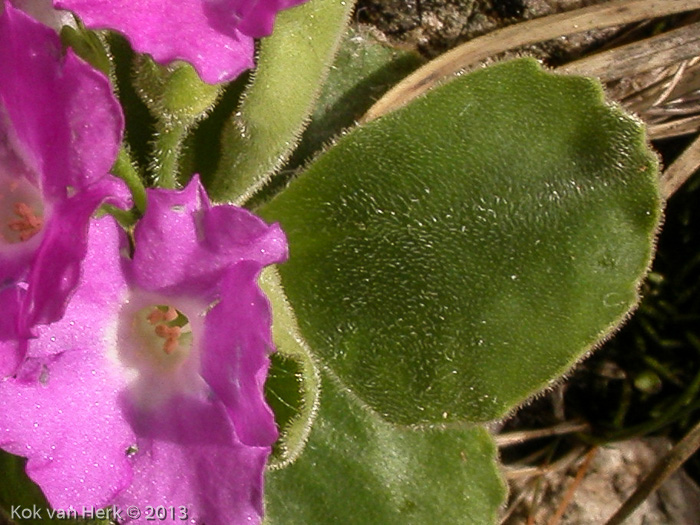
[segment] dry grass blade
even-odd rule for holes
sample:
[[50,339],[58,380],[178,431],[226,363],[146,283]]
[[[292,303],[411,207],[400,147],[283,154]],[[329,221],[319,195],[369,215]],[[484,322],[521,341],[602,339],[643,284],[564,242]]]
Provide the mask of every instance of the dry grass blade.
[[700,115],[684,118],[658,124],[648,125],[648,136],[650,140],[655,140],[680,136],[692,134],[700,131]]
[[510,517],[524,500],[524,499],[530,495],[527,490],[520,490],[515,499],[511,502],[506,510],[502,516],[499,522],[502,525],[507,522]]
[[691,113],[698,112],[700,109],[694,99],[694,93],[700,89],[700,59],[695,58],[684,62],[669,65],[646,79],[646,83],[635,82],[634,90],[628,91],[617,89],[612,90],[612,96],[623,104],[627,110],[639,114],[649,123],[655,123],[667,117],[672,117],[683,111]]
[[578,432],[584,432],[590,429],[588,423],[583,422],[569,421],[552,427],[540,429],[520,431],[515,431],[501,434],[493,437],[498,447],[504,447],[523,443],[530,440]]
[[700,59],[696,59],[685,71],[683,77],[683,81],[675,86],[672,91],[668,94],[668,99],[674,99],[679,97],[686,93],[700,90]]
[[597,451],[597,447],[593,447],[586,455],[576,474],[575,478],[567,490],[560,504],[555,513],[549,521],[547,525],[559,525],[560,521],[570,504],[577,489],[583,480],[594,457]]
[[558,68],[559,72],[588,76],[594,76],[605,82],[634,75],[700,55],[700,21],[684,27],[643,40],[632,43],[600,53],[594,54],[579,60],[567,64]]
[[665,170],[660,179],[661,191],[663,197],[668,198],[690,178],[700,166],[700,136],[698,136],[684,152]]
[[580,32],[625,24],[700,8],[700,0],[615,0],[608,3],[536,19],[503,28],[465,43],[446,53],[414,72],[387,93],[369,109],[362,119],[363,122],[368,122],[402,106],[425,92],[444,79],[481,60],[491,57],[508,50]]
[[519,466],[515,465],[505,468],[503,472],[506,479],[509,480],[528,478],[539,476],[552,472],[566,470],[580,458],[585,447],[579,445],[575,447],[565,455],[556,461],[551,463],[546,463],[540,466]]

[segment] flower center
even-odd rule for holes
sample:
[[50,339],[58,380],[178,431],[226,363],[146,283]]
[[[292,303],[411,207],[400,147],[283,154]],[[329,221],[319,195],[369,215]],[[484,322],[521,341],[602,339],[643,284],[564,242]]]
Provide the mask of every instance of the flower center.
[[14,244],[27,241],[42,231],[44,210],[41,198],[38,191],[30,184],[22,179],[9,181],[0,181],[6,184],[0,184],[0,235],[7,244]]
[[[106,357],[116,365],[126,382],[129,397],[138,409],[147,410],[156,408],[175,396],[191,393],[201,392],[203,380],[200,375],[200,347],[203,331],[203,316],[199,314],[201,306],[186,298],[180,297],[176,299],[137,290],[132,290],[123,299],[114,329],[114,344],[108,344]],[[112,341],[111,334],[105,338]]]
[[164,364],[180,362],[189,354],[192,343],[192,334],[188,317],[170,305],[155,305],[141,309],[135,314],[134,325],[135,331],[146,350],[146,354]]

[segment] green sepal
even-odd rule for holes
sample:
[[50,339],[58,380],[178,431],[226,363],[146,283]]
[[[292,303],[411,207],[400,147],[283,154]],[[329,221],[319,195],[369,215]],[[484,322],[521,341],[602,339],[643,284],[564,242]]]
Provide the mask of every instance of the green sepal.
[[272,332],[276,351],[271,357],[271,365],[265,387],[267,401],[274,412],[280,435],[268,463],[269,469],[276,469],[288,466],[301,454],[316,416],[320,389],[320,374],[312,359],[311,354],[299,332],[296,320],[284,294],[277,271],[274,267],[267,267],[262,273],[259,281],[262,289],[271,303],[273,321]]
[[155,119],[155,133],[153,139],[153,153],[149,163],[149,170],[155,185],[168,188],[177,188],[180,183],[179,179],[182,174],[180,162],[184,143],[191,128],[211,111],[223,90],[223,85],[211,85],[202,81],[193,67],[186,63],[178,62],[165,66],[156,63],[147,55],[137,55],[134,61],[132,80],[134,89]]
[[80,23],[77,28],[67,25],[62,26],[60,32],[60,36],[63,46],[72,48],[75,53],[81,58],[106,75],[111,75],[112,71],[112,58],[107,44],[103,34],[88,30]]
[[157,120],[169,126],[177,125],[187,128],[197,122],[211,110],[221,94],[223,86],[219,84],[208,84],[202,81],[196,71],[190,64],[183,62],[178,62],[165,66],[156,63],[149,55],[138,55],[135,60],[133,67],[133,83],[136,91]]

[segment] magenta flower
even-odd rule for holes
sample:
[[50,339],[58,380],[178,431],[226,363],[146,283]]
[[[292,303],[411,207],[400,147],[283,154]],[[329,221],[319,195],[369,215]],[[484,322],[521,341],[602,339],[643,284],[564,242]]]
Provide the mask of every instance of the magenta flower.
[[116,157],[123,128],[120,107],[112,94],[108,80],[70,52],[63,56],[60,42],[54,31],[36,22],[7,2],[2,2],[0,7],[0,295],[4,312],[10,313],[0,324],[0,378],[13,371],[11,364],[19,358],[8,353],[20,351],[12,340],[36,323],[54,321],[61,316],[68,298],[77,284],[81,261],[85,252],[89,217],[106,197],[123,191],[121,183],[108,173]]
[[13,374],[19,365],[24,354],[24,344],[19,337],[19,324],[20,306],[24,297],[24,292],[18,285],[6,285],[0,288],[0,305],[2,308],[2,315],[0,315],[0,381],[5,377]]
[[[212,207],[197,179],[182,191],[148,190],[149,208],[134,232],[134,258],[128,258],[129,242],[110,216],[93,222],[90,230],[84,275],[61,321],[37,328],[37,337],[28,342],[28,358],[15,377],[0,383],[0,446],[10,452],[28,458],[27,471],[55,508],[116,505],[119,510],[129,505],[162,505],[176,510],[167,522],[182,523],[181,516],[209,525],[259,523],[262,513],[262,478],[264,465],[278,431],[262,393],[272,347],[270,309],[255,280],[263,266],[286,259],[286,239],[277,225],[270,226],[243,209],[228,205]],[[144,516],[136,523],[149,523]]]
[[168,63],[175,60],[183,60],[192,64],[205,82],[214,83],[232,80],[245,70],[253,67],[254,39],[269,35],[272,30],[275,17],[278,11],[300,4],[306,0],[180,0],[176,3],[166,0],[141,0],[137,2],[130,0],[53,0],[56,7],[72,11],[80,17],[87,27],[94,29],[112,29],[123,33],[136,51],[151,54],[159,63]]

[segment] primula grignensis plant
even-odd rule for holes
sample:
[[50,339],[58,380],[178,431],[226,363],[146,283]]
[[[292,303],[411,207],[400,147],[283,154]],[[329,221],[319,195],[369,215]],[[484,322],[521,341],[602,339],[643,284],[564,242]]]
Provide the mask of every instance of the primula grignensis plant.
[[369,123],[354,125],[376,95],[420,64],[418,58],[389,50],[346,30],[353,6],[350,0],[183,0],[176,5],[162,0],[2,0],[0,22],[0,449],[0,504],[12,521],[34,523],[83,519],[222,525],[250,523],[493,523],[505,495],[494,447],[483,423],[501,417],[557,379],[618,326],[638,301],[638,287],[649,265],[660,212],[656,156],[647,148],[641,124],[605,102],[596,81],[547,73],[532,59],[506,62],[453,79],[406,106]]

